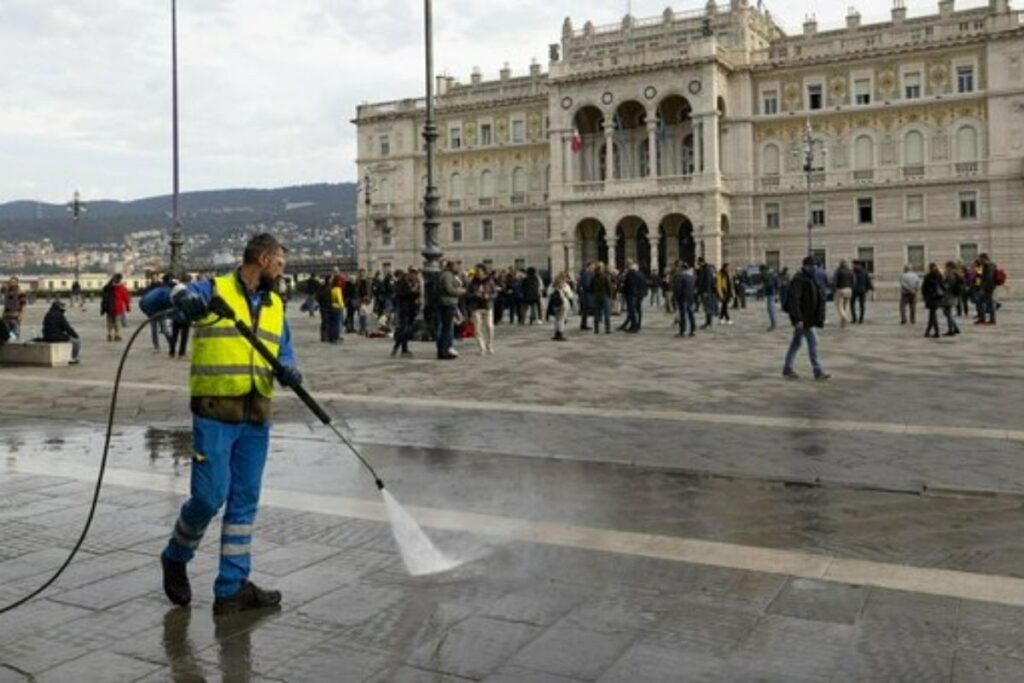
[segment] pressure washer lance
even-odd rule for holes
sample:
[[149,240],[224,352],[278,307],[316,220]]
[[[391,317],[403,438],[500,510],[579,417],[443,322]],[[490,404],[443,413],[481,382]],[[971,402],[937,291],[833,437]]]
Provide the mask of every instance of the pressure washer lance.
[[[238,318],[229,304],[222,298],[214,296],[208,304],[209,311],[223,319],[233,322],[236,329],[271,366],[275,375],[280,381],[285,372],[285,368],[251,328]],[[288,386],[320,421],[324,425],[330,428],[357,459],[373,478],[378,490],[384,491],[384,483],[373,468],[350,440],[333,424],[332,419],[306,390],[299,384]]]

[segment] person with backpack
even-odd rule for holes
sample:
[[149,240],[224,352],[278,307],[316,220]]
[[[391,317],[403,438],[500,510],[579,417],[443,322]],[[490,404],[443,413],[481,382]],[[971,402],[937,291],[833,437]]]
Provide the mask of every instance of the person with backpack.
[[939,328],[937,316],[938,309],[944,305],[947,293],[945,282],[945,278],[935,263],[930,263],[928,269],[921,286],[921,291],[924,302],[929,315],[928,322],[924,337],[939,338]]
[[803,258],[802,267],[793,277],[789,284],[785,309],[789,315],[793,328],[793,335],[786,355],[782,375],[789,379],[798,379],[799,375],[795,371],[793,366],[802,342],[806,339],[815,380],[828,380],[832,375],[826,372],[819,361],[817,342],[814,328],[823,328],[825,321],[826,293],[817,281],[815,260],[810,255]]
[[960,334],[960,330],[953,317],[953,303],[959,305],[964,287],[963,279],[958,264],[953,261],[948,261],[945,266],[945,273],[946,295],[943,305],[943,312],[947,322],[947,331],[944,336],[952,336]]
[[978,317],[974,324],[987,325],[996,325],[996,307],[994,299],[994,294],[996,287],[1005,284],[1006,278],[1005,272],[1000,269],[991,260],[987,253],[982,253],[978,259],[980,267],[980,275],[978,283]]

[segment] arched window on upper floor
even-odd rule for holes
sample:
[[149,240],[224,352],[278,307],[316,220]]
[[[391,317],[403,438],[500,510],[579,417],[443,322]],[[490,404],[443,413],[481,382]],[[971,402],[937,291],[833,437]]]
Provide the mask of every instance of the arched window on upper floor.
[[521,167],[514,167],[512,174],[512,195],[524,195],[527,190],[527,178],[525,170]]
[[915,130],[907,133],[904,140],[904,155],[903,166],[920,166],[924,164],[924,137],[920,132]]
[[870,136],[866,135],[862,135],[856,138],[854,148],[854,166],[855,170],[871,170],[874,166],[874,143]]
[[778,146],[774,144],[770,144],[764,147],[762,158],[762,175],[771,176],[780,175],[780,151]]
[[383,204],[388,204],[392,202],[393,198],[391,184],[387,178],[383,178],[378,182],[377,191],[376,203]]
[[449,182],[449,199],[454,200],[461,200],[463,197],[463,181],[461,175],[458,173],[452,173]]
[[956,139],[956,160],[959,162],[974,162],[978,160],[978,134],[976,129],[972,126],[964,125],[957,130]]
[[490,198],[494,197],[495,187],[494,175],[489,169],[485,169],[480,173],[479,184],[480,190],[478,195],[482,198]]

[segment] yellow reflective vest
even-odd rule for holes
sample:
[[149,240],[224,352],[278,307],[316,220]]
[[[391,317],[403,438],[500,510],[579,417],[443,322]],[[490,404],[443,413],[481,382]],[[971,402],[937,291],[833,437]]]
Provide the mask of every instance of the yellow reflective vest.
[[[195,397],[239,397],[248,395],[254,390],[267,399],[273,398],[274,389],[272,368],[239,333],[232,322],[209,313],[195,324],[193,330],[194,342],[190,382],[191,395]],[[268,293],[269,305],[262,305],[256,309],[257,322],[253,324],[248,296],[236,272],[214,278],[213,291],[215,296],[220,296],[235,312],[237,318],[251,328],[256,328],[257,334],[274,356],[278,356],[285,323],[283,302],[275,292]]]

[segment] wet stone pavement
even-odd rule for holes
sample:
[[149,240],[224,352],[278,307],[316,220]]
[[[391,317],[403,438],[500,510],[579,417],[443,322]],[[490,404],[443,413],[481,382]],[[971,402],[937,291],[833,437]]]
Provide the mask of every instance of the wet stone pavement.
[[[499,355],[480,359],[467,343],[455,364],[433,363],[424,344],[413,361],[391,361],[383,342],[351,338],[338,350],[318,345],[312,320],[293,319],[307,383],[346,424],[396,496],[416,514],[442,550],[467,561],[448,574],[416,579],[406,572],[372,486],[349,455],[287,399],[282,399],[254,542],[254,580],[285,593],[280,611],[214,620],[211,610],[218,542],[212,530],[190,568],[195,597],[190,608],[173,608],[162,595],[158,557],[187,488],[191,451],[184,386],[187,364],[151,354],[146,334],[129,366],[108,474],[92,531],[72,566],[42,597],[0,618],[0,681],[487,681],[491,682],[798,681],[1024,681],[1024,545],[1020,532],[1024,469],[1020,465],[1021,327],[1008,315],[998,329],[972,330],[953,342],[928,343],[891,321],[891,303],[878,302],[869,326],[823,333],[824,359],[837,378],[828,384],[786,382],[776,377],[785,339],[764,333],[759,308],[739,314],[737,325],[686,341],[671,338],[670,320],[655,314],[642,335],[575,336],[571,344],[549,344],[547,327],[499,329]],[[105,343],[93,314],[73,321],[86,335],[86,364],[71,369],[0,368],[0,569],[0,607],[37,587],[65,559],[89,506],[117,347]]]

